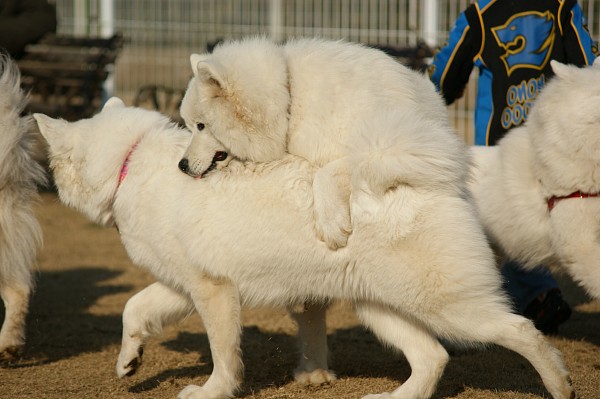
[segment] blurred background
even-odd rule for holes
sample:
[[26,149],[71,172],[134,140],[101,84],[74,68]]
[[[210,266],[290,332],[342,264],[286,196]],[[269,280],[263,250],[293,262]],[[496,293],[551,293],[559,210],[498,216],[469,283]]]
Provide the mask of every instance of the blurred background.
[[[105,0],[55,0],[58,16],[58,34],[79,36],[108,37],[116,33],[122,35],[123,43],[105,85],[108,92],[123,98],[127,103],[143,102],[144,90],[158,88],[175,96],[184,89],[191,76],[189,54],[195,52],[204,52],[219,40],[259,34],[267,35],[281,42],[291,37],[310,36],[349,40],[380,47],[388,46],[400,61],[418,67],[427,61],[428,54],[419,51],[425,45],[429,48],[440,46],[446,41],[452,24],[460,12],[468,6],[469,0],[199,0],[145,0],[127,1]],[[450,106],[449,110],[458,132],[465,137],[468,143],[472,143],[473,115],[477,73],[473,73],[470,84],[462,100]],[[597,41],[600,37],[600,0],[580,0],[592,37]]]

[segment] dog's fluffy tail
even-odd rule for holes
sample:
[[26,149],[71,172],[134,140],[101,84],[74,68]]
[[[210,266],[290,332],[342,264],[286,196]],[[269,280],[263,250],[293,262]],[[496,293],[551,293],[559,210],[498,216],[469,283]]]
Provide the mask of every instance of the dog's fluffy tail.
[[41,229],[35,215],[33,207],[38,199],[38,188],[47,182],[44,169],[34,157],[37,146],[37,134],[32,116],[21,116],[27,103],[27,97],[20,86],[20,72],[15,62],[5,55],[0,55],[0,284],[31,286],[31,269],[42,240]]
[[[465,196],[465,184],[469,166],[467,149],[465,145],[441,118],[423,118],[416,114],[410,114],[399,111],[385,113],[374,127],[381,130],[375,133],[366,129],[357,137],[353,144],[352,187],[377,196],[402,185],[417,189],[422,188],[432,191],[446,191]],[[371,122],[368,129],[372,130],[374,126]]]

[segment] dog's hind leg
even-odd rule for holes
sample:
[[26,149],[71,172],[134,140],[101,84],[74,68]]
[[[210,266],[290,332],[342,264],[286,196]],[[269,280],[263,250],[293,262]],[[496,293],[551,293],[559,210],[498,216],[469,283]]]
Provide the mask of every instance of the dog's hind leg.
[[0,294],[5,306],[5,318],[0,333],[0,360],[8,360],[18,356],[25,342],[25,333],[26,319],[28,312],[29,298],[31,289],[29,285],[13,282],[3,282],[0,286]]
[[195,309],[192,300],[188,297],[158,282],[152,284],[141,291],[128,300],[123,313],[123,325],[122,344],[116,367],[117,376],[121,377],[133,375],[141,364],[144,343],[148,338],[159,334],[165,326],[176,322],[191,314]]
[[215,399],[230,398],[234,396],[242,380],[243,368],[241,357],[241,305],[238,289],[227,279],[211,279],[207,277],[201,277],[197,280],[192,281],[186,286],[203,322],[209,340],[213,363],[213,370],[210,377],[203,386],[189,385],[178,394],[178,399]]
[[[454,309],[448,308],[441,314],[429,314],[432,325],[441,336],[451,340],[466,343],[495,344],[506,348],[519,354],[529,361],[540,375],[545,386],[554,399],[569,399],[574,398],[575,394],[570,384],[568,373],[558,350],[552,347],[540,331],[536,329],[531,321],[522,316],[510,312],[506,304],[493,301],[491,294],[487,299],[482,297],[477,301],[472,301],[471,304],[465,302],[454,304]],[[468,318],[455,316],[461,314],[469,315]]]
[[490,342],[502,346],[519,354],[528,360],[540,375],[546,388],[554,399],[570,399],[575,398],[575,393],[571,387],[568,372],[565,367],[560,352],[549,344],[540,331],[536,329],[531,321],[519,315],[508,313],[503,316],[493,317],[493,322],[486,325],[480,324],[479,332],[490,334]]
[[448,354],[436,337],[431,334],[424,326],[415,321],[406,319],[393,310],[378,305],[367,303],[356,303],[355,307],[358,317],[383,343],[401,351],[409,363],[412,371],[410,376],[401,386],[391,393],[373,394],[363,397],[363,399],[425,399],[432,396],[442,375],[449,358]]
[[331,382],[336,379],[335,375],[332,371],[328,369],[328,354],[326,324],[326,316],[327,304],[314,304],[305,304],[302,310],[289,309],[290,313],[298,325],[298,339],[300,347],[300,362],[294,374],[295,380],[302,384],[313,385],[318,385]]

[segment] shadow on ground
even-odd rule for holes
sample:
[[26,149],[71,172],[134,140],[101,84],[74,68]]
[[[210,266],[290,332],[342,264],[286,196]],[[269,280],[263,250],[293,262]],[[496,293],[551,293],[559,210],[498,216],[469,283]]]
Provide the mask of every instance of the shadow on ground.
[[[132,286],[104,284],[122,273],[121,272],[101,268],[83,267],[72,270],[40,273],[37,277],[37,285],[31,301],[27,325],[27,345],[22,357],[7,367],[28,367],[34,364],[48,363],[90,352],[102,351],[106,346],[120,342],[122,323],[120,314],[94,315],[87,310],[104,296],[130,291]],[[0,309],[2,316],[5,309]]]
[[[469,388],[493,391],[511,391],[542,396],[547,394],[540,377],[529,363],[518,354],[497,347],[470,349],[448,347],[451,358],[434,398],[444,398],[453,397]],[[410,376],[410,367],[403,357],[382,346],[372,334],[359,327],[338,330],[329,336],[329,341],[332,361],[331,365],[339,379],[384,379],[390,382],[391,390]],[[249,396],[266,388],[279,387],[293,383],[293,373],[298,357],[295,338],[287,334],[264,332],[253,326],[244,329],[242,346],[245,370],[241,396]],[[194,378],[196,384],[204,383],[212,371],[209,342],[205,334],[182,332],[175,339],[161,343],[169,350],[183,353],[198,352],[198,365],[192,367],[168,368],[146,378],[129,387],[129,392],[137,393],[152,391],[165,381],[171,381],[183,378]],[[324,389],[318,387],[305,389]]]

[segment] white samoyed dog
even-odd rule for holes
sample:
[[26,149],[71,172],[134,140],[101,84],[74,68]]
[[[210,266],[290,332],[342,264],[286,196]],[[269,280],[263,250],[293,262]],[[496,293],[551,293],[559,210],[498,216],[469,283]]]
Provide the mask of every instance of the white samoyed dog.
[[548,83],[534,104],[525,125],[510,131],[495,147],[475,147],[471,149],[475,162],[470,189],[476,201],[483,225],[490,237],[509,258],[518,260],[528,267],[559,264],[593,297],[600,298],[600,62],[598,58],[592,66],[584,68],[564,65],[552,60],[552,68],[556,75]]
[[[34,115],[49,146],[50,163],[61,200],[101,224],[116,224],[131,260],[152,272],[159,281],[129,299],[123,315],[123,342],[116,369],[119,376],[130,374],[140,365],[142,344],[151,334],[196,310],[202,318],[209,338],[214,367],[212,374],[203,386],[189,385],[178,396],[184,399],[232,398],[240,385],[243,369],[240,350],[241,306],[283,306],[295,310],[305,304],[320,304],[339,299],[352,303],[360,320],[386,344],[403,352],[412,369],[412,375],[394,392],[368,396],[364,398],[430,398],[450,357],[438,339],[467,344],[497,344],[516,351],[532,363],[554,399],[570,399],[573,394],[561,356],[527,318],[514,314],[501,289],[501,277],[471,201],[449,190],[401,185],[378,198],[358,193],[351,210],[354,229],[347,246],[333,252],[313,234],[313,181],[317,169],[306,160],[290,155],[269,163],[230,161],[228,167],[203,179],[192,179],[176,168],[191,139],[189,131],[177,127],[155,111],[127,107],[115,97],[93,118],[70,123],[38,114]],[[296,314],[304,351],[297,375],[307,382],[330,381],[334,377],[328,370],[322,308],[314,307]]]
[[373,201],[381,201],[385,192],[401,185],[421,186],[438,185],[454,191],[462,182],[464,169],[454,167],[465,155],[466,150],[449,125],[446,107],[427,76],[403,66],[381,51],[353,43],[315,39],[295,39],[281,46],[266,38],[255,37],[220,44],[209,54],[194,54],[190,57],[193,75],[181,104],[181,114],[194,137],[180,164],[182,171],[194,176],[201,176],[214,167],[217,160],[232,156],[244,161],[265,162],[280,159],[287,153],[302,157],[318,168],[314,181],[314,211],[316,234],[332,249],[343,247],[352,229],[349,207],[351,193],[371,194]]
[[33,273],[37,252],[42,242],[42,233],[41,228],[35,216],[34,206],[38,199],[38,185],[45,185],[46,178],[44,170],[35,159],[37,134],[34,119],[30,116],[21,115],[27,103],[27,98],[20,86],[20,75],[17,65],[6,56],[0,56],[0,294],[5,306],[5,315],[0,332],[0,360],[12,358],[19,354],[25,342],[25,330],[31,292],[34,284]]

